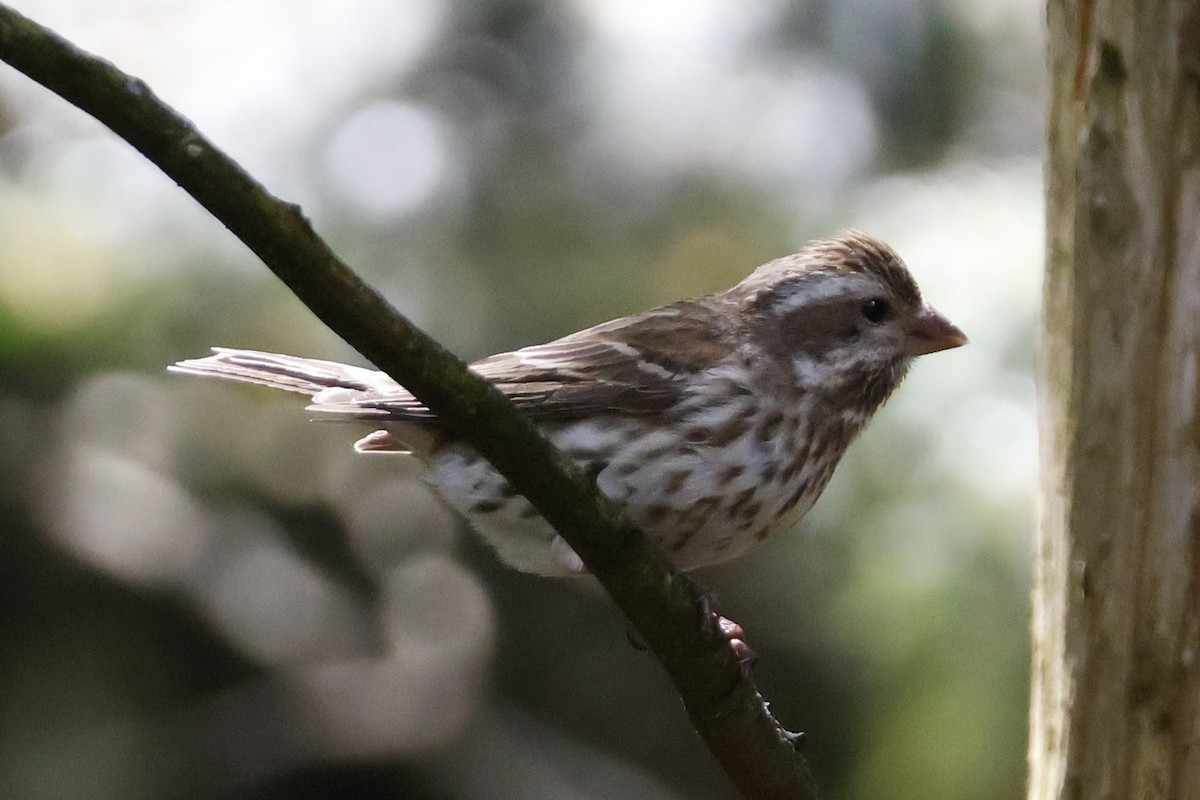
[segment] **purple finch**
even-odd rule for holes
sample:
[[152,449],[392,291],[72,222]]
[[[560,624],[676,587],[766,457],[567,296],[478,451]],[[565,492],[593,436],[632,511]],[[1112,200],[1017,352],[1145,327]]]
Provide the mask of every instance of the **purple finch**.
[[[765,264],[730,289],[594,326],[554,341],[484,358],[470,366],[513,401],[652,538],[678,567],[686,570],[734,558],[776,531],[792,526],[813,506],[849,444],[904,377],[914,357],[960,346],[968,341],[959,329],[924,303],[909,270],[890,247],[860,232],[848,232]],[[510,484],[415,397],[382,372],[339,363],[219,347],[208,357],[178,362],[173,371],[260,384],[312,396],[310,411],[362,420],[378,428],[355,445],[361,453],[416,453],[427,465],[426,481],[454,508],[463,514],[506,562],[522,570],[551,575],[581,572],[584,566],[573,551]]]

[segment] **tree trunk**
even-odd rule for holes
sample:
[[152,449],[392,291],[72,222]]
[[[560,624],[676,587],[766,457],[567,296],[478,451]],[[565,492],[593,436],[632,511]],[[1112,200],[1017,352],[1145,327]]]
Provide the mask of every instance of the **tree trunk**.
[[1040,377],[1043,506],[1034,595],[1030,779],[1030,800],[1102,798],[1200,798],[1200,356],[1200,2],[1175,0],[1048,0],[1051,89],[1047,167],[1048,254]]

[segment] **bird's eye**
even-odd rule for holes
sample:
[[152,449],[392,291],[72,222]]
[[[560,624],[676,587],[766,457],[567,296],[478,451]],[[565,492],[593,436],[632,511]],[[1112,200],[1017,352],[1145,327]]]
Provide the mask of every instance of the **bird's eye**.
[[872,323],[881,323],[889,314],[891,309],[887,301],[881,298],[873,298],[864,302],[862,308],[863,316]]

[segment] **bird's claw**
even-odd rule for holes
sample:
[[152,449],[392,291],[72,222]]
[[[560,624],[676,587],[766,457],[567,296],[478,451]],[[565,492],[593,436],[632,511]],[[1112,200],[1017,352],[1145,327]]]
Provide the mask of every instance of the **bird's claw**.
[[714,595],[704,590],[700,595],[707,623],[713,626],[713,630],[727,641],[738,663],[742,677],[747,679],[751,674],[752,668],[758,657],[746,641],[746,633],[740,624],[722,615],[718,609]]
[[[719,611],[713,593],[697,588],[704,616],[704,625],[709,626],[712,633],[719,636],[727,642],[738,664],[740,675],[743,679],[748,679],[752,673],[752,669],[758,658],[757,653],[747,644],[745,631],[740,624],[722,615]],[[633,648],[644,651],[650,649],[645,641],[635,630],[627,630],[627,639]]]
[[743,676],[748,678],[758,657],[757,653],[747,644],[745,632],[741,625],[713,610],[709,611],[711,618],[717,629],[727,641],[737,660]]

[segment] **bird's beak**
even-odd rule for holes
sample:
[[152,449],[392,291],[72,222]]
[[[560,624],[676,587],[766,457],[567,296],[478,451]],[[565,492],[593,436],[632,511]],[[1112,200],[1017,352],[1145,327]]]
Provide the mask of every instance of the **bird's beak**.
[[913,357],[958,347],[967,343],[968,339],[961,330],[932,308],[926,305],[919,313],[906,341],[905,349],[908,356]]

